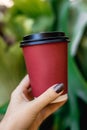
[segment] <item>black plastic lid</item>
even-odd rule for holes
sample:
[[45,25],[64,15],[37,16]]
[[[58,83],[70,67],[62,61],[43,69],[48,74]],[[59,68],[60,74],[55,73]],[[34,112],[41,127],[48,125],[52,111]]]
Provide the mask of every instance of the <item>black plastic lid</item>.
[[63,32],[44,32],[35,34],[28,35],[23,37],[23,40],[20,44],[21,47],[26,46],[40,44],[48,43],[57,42],[69,42],[69,38],[65,36],[65,33]]

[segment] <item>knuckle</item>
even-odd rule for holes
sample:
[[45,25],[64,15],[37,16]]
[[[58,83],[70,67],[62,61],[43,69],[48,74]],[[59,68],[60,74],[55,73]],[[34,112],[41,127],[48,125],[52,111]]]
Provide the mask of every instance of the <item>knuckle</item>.
[[54,98],[54,96],[51,90],[49,90],[47,94],[47,98],[50,100]]

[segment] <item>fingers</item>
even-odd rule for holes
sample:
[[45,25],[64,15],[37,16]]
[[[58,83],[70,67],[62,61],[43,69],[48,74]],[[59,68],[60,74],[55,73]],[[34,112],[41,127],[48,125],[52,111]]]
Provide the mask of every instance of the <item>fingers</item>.
[[[50,104],[42,110],[39,116],[37,117],[40,118],[39,125],[40,126],[43,121],[52,114],[65,104],[66,100],[64,101],[53,104]],[[38,118],[38,120],[39,120],[39,119]]]
[[[54,100],[59,96],[61,95],[64,89],[64,87],[63,83],[54,85],[51,87],[41,95],[37,98],[34,100],[33,100],[32,104],[33,102],[33,107],[35,110],[35,111],[39,112],[41,110],[50,103]],[[35,106],[35,107],[34,108],[34,106]],[[37,107],[36,108],[36,106],[37,106]]]
[[59,108],[63,106],[67,100],[66,98],[64,101],[58,103],[54,103],[53,105],[53,103],[48,105],[45,109],[44,111],[44,115],[42,120],[44,120],[49,116],[59,109]]
[[29,88],[30,82],[28,75],[26,75],[16,88],[13,92],[12,91],[11,98],[15,97],[13,98],[17,97],[16,98],[23,94],[27,95],[27,92]]
[[34,99],[32,92],[31,85],[30,84],[30,80],[28,75],[26,75],[16,88],[12,93],[11,95],[11,99],[13,99],[21,101],[30,101]]
[[25,94],[26,99],[28,99],[30,101],[34,99],[32,92],[31,86],[29,89],[25,89],[23,92],[24,96]]
[[18,91],[25,91],[23,90],[28,89],[30,84],[30,80],[28,75],[27,74],[19,84],[17,88],[18,89],[20,90]]
[[23,79],[18,86],[19,87],[17,87],[19,92],[23,93],[24,97],[28,100],[31,101],[29,100],[33,100],[32,90],[30,84],[30,80],[28,75],[26,75]]

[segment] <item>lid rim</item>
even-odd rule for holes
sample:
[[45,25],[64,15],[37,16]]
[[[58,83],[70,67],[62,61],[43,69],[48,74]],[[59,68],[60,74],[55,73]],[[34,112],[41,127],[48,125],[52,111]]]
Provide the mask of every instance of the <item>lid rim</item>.
[[26,43],[23,41],[21,42],[20,47],[28,46],[37,45],[47,44],[51,43],[51,45],[54,41],[55,43],[59,42],[57,43],[62,42],[69,42],[69,39],[55,39],[51,40],[47,40],[43,41],[44,40],[40,41],[31,41],[33,42],[27,41],[27,43]]
[[69,38],[66,36],[64,32],[52,31],[54,32],[45,32],[37,33],[29,35],[23,37],[23,41],[20,42],[20,46],[32,45],[41,44],[49,42],[51,43],[52,42],[69,42]]
[[23,40],[29,39],[33,39],[37,37],[40,39],[46,37],[52,37],[52,35],[56,36],[54,35],[59,36],[65,36],[65,33],[63,32],[59,32],[55,31],[53,32],[44,32],[38,33],[27,35],[23,37]]
[[21,42],[25,42],[26,45],[26,42],[31,42],[35,41],[33,42],[37,41],[41,41],[50,40],[63,39],[70,39],[68,37],[64,36],[65,37],[62,36],[58,37],[60,36],[56,37],[51,37],[40,39],[38,39],[34,40],[36,39],[32,40],[33,39],[29,40],[25,40]]

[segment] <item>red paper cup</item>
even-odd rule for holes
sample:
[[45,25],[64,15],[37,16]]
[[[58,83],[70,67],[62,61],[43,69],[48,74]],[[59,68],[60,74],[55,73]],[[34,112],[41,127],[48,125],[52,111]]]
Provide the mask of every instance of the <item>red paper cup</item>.
[[32,88],[32,92],[34,96],[34,97],[38,97],[40,95],[45,91],[51,86],[57,83],[63,83],[65,88],[63,93],[62,95],[63,99],[65,95],[66,97],[67,91],[67,50],[69,39],[67,38],[63,32],[49,32],[45,33],[41,33],[29,35],[24,37],[22,43],[21,41],[21,46],[23,50],[23,53],[25,61],[28,74],[29,74],[31,86]]

